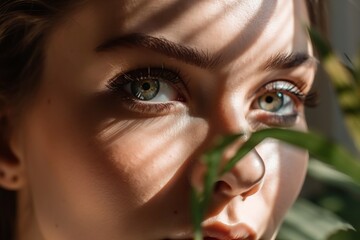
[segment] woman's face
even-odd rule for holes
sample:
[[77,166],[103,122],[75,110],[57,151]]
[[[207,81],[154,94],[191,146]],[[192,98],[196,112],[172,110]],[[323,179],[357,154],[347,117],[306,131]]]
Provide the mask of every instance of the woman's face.
[[[212,147],[217,136],[242,132],[250,132],[269,127],[284,127],[305,130],[304,99],[311,86],[316,66],[304,24],[308,22],[304,0],[231,0],[227,1],[155,0],[109,1],[91,1],[70,13],[55,26],[46,40],[44,69],[39,90],[26,111],[12,140],[12,147],[24,168],[26,182],[20,190],[20,235],[35,239],[68,240],[72,239],[143,240],[188,239],[192,238],[191,211],[189,206],[191,183],[200,186],[204,170],[200,160],[203,153]],[[307,153],[275,140],[266,140],[219,180],[209,209],[203,223],[204,236],[208,239],[273,239],[286,211],[294,201],[302,184],[307,164]],[[223,162],[227,161],[236,148],[243,144],[241,139],[224,151]]]

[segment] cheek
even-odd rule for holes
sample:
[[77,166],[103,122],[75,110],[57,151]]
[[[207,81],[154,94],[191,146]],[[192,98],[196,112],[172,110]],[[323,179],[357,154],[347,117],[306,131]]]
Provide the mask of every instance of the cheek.
[[[30,196],[34,210],[35,217],[46,237],[52,239],[59,239],[55,236],[62,236],[66,239],[79,239],[83,238],[91,239],[91,228],[96,226],[100,222],[106,222],[109,218],[108,212],[115,212],[111,205],[113,198],[124,204],[127,200],[126,195],[113,195],[107,194],[109,190],[108,181],[114,178],[114,174],[104,160],[98,148],[92,148],[89,144],[89,139],[84,138],[79,129],[70,119],[75,116],[68,114],[61,106],[53,104],[54,111],[44,105],[40,104],[28,115],[23,139],[25,162],[29,181]],[[89,238],[82,234],[89,234]],[[81,227],[78,223],[84,223]]]
[[266,166],[266,178],[264,183],[266,187],[263,192],[266,200],[273,208],[274,222],[280,222],[287,210],[295,200],[301,189],[306,173],[308,158],[308,153],[305,151],[275,140],[266,140],[257,147],[259,153],[264,159]]
[[[57,236],[61,234],[69,234],[63,239],[91,239],[95,236],[91,229],[99,229],[99,223],[105,223],[101,227],[106,233],[126,231],[123,227],[141,206],[158,196],[160,192],[167,188],[171,188],[179,180],[180,172],[184,170],[189,162],[190,155],[204,140],[207,130],[207,124],[202,120],[198,120],[183,116],[171,116],[145,120],[122,120],[116,121],[111,124],[104,124],[101,132],[90,131],[94,135],[90,137],[79,121],[80,117],[75,114],[74,109],[70,110],[69,103],[53,100],[50,108],[45,98],[30,112],[26,121],[23,142],[32,201],[37,219],[47,236]],[[170,196],[181,199],[183,192],[177,191],[178,196]],[[88,238],[84,237],[84,233],[89,234]],[[170,198],[167,202],[172,202]]]
[[167,116],[155,119],[140,121],[132,121],[120,122],[109,128],[102,131],[98,138],[98,142],[106,142],[109,136],[113,136],[115,130],[123,127],[119,125],[127,124],[129,126],[134,126],[126,129],[112,141],[108,142],[106,149],[106,158],[114,170],[121,181],[127,183],[124,187],[129,194],[131,194],[132,204],[137,205],[141,205],[147,202],[151,199],[158,193],[166,188],[170,188],[172,184],[176,182],[179,177],[187,167],[192,153],[205,137],[207,127],[202,120],[191,120],[187,117],[171,116]]
[[[121,232],[122,223],[127,220],[121,217],[130,211],[127,207],[131,201],[131,195],[126,192],[127,183],[120,178],[117,171],[113,167],[107,153],[104,142],[98,143],[89,135],[79,121],[80,117],[75,112],[75,101],[67,102],[52,95],[51,105],[43,94],[27,114],[23,124],[24,128],[22,139],[28,182],[29,198],[24,200],[27,204],[31,204],[34,209],[35,218],[47,239],[56,239],[60,236],[64,239],[110,239],[110,237],[95,234],[109,234],[116,229]],[[104,229],[103,233],[93,233],[94,229],[100,229]]]

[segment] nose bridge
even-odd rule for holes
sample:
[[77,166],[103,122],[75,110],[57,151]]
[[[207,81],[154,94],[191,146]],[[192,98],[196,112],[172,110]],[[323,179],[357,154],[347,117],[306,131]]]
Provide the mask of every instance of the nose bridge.
[[[214,136],[233,134],[245,134],[241,138],[225,148],[222,157],[222,167],[234,156],[236,152],[244,143],[249,133],[248,125],[246,119],[246,112],[244,100],[242,97],[241,89],[236,89],[233,91],[227,91],[226,88],[230,86],[223,85],[219,95],[215,100],[213,111],[210,120],[211,122],[210,127]],[[244,157],[228,172],[223,175],[216,184],[216,191],[220,192],[229,196],[241,195],[245,198],[249,195],[253,194],[258,190],[265,175],[265,165],[263,160],[256,150],[255,148]]]
[[246,131],[247,126],[245,116],[245,110],[243,102],[239,93],[234,91],[224,91],[225,93],[217,97],[215,101],[216,101],[215,107],[214,107],[210,117],[211,122],[211,126],[213,130],[216,135],[224,135],[229,134],[242,133]]
[[[209,121],[209,128],[208,143],[213,142],[214,138],[225,135],[234,134],[244,134],[243,136],[225,148],[222,156],[220,169],[233,157],[236,152],[244,143],[249,132],[249,128],[246,119],[246,107],[245,100],[242,96],[241,89],[238,88],[231,91],[227,88],[226,84],[220,84],[218,94],[210,98],[208,104],[212,104],[211,112],[207,112]],[[215,186],[215,195],[218,195],[220,200],[227,196],[225,199],[229,199],[239,195],[245,198],[255,193],[260,189],[262,181],[265,175],[265,165],[263,160],[254,148],[233,167],[233,168],[218,179]],[[191,175],[191,183],[197,188],[201,189],[204,183],[204,175],[206,171],[206,166],[198,160],[193,167]],[[206,149],[212,148],[210,144]]]

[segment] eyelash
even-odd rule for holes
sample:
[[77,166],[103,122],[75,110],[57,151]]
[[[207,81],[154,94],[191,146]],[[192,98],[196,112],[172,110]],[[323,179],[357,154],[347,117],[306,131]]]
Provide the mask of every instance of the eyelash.
[[[293,96],[297,98],[297,100],[301,102],[305,107],[316,107],[318,103],[318,93],[317,91],[313,91],[307,94],[303,93],[303,86],[297,86],[293,83],[285,80],[276,80],[278,81],[273,81],[263,86],[261,92],[265,93],[266,92],[282,92],[289,93]],[[279,83],[283,84],[282,88],[278,86]]]
[[[167,114],[175,109],[179,102],[186,102],[187,82],[185,81],[186,77],[180,74],[180,70],[176,69],[169,69],[162,66],[160,67],[153,67],[141,68],[129,71],[125,73],[121,72],[111,79],[107,85],[107,88],[118,97],[120,95],[121,101],[125,107],[129,110],[133,112],[142,113],[152,115],[156,115]],[[136,99],[124,90],[125,86],[130,83],[143,80],[144,79],[156,79],[169,84],[175,89],[177,93],[177,97],[174,101],[170,101],[165,103],[159,102],[153,103],[139,99]]]
[[[259,99],[259,97],[268,93],[276,93],[280,92],[290,97],[296,106],[302,105],[306,107],[315,107],[318,102],[318,96],[317,92],[311,92],[307,94],[303,94],[303,86],[298,86],[291,82],[284,80],[277,80],[266,84],[260,89],[256,95],[256,99]],[[298,113],[294,111],[294,114],[279,114],[275,112],[270,112],[257,108],[261,111],[256,111],[256,123],[254,129],[259,129],[263,125],[270,126],[274,126],[289,127],[293,125],[298,117]]]
[[305,97],[303,101],[304,101],[304,106],[310,108],[314,108],[318,106],[319,100],[319,96],[318,91],[313,91],[305,95]]

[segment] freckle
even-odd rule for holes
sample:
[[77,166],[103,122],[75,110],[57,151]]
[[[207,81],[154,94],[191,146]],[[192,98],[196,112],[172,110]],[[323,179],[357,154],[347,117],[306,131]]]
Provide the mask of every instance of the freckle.
[[50,105],[52,101],[51,101],[50,97],[48,100],[47,98],[47,104],[49,104]]
[[177,215],[178,213],[178,211],[176,209],[173,213],[175,214],[173,215]]
[[55,228],[58,228],[59,227],[58,224],[55,224]]

